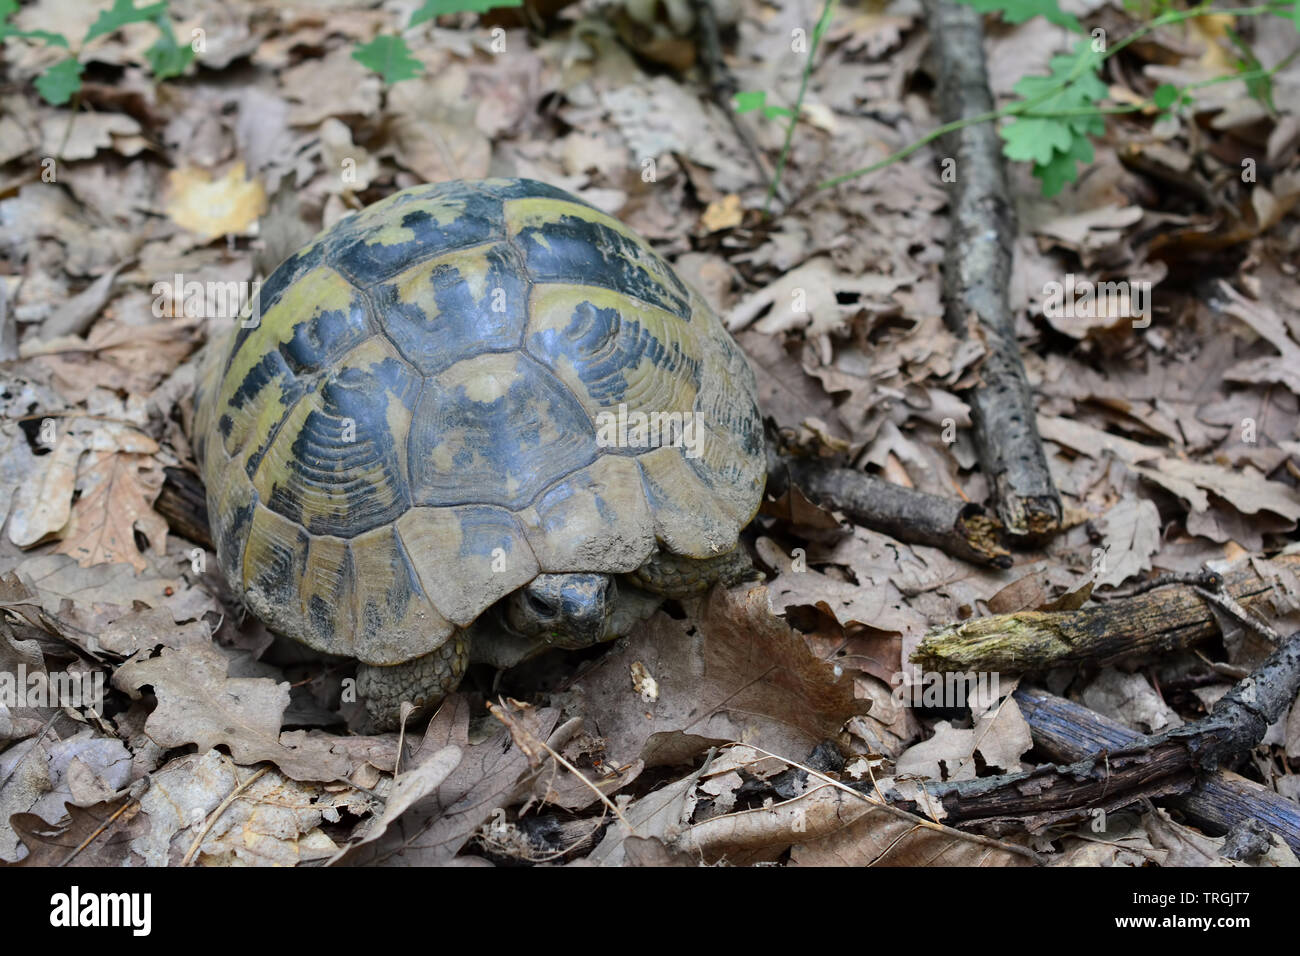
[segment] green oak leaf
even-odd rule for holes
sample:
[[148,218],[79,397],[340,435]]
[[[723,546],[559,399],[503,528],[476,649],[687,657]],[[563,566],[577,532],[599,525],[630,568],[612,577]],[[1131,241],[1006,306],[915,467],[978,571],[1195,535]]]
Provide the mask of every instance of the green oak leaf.
[[1051,22],[1076,32],[1082,32],[1082,28],[1077,18],[1068,13],[1061,11],[1056,0],[957,0],[982,13],[999,12],[1008,23],[1021,23],[1035,16],[1042,16]]
[[422,6],[413,13],[408,24],[408,29],[442,15],[465,12],[484,13],[496,8],[521,7],[524,0],[425,0]]
[[109,10],[101,12],[88,31],[83,43],[87,43],[100,36],[111,33],[125,25],[133,23],[154,21],[166,14],[166,2],[161,2],[138,8],[134,6],[133,0],[114,0],[113,6]]
[[780,117],[787,118],[794,115],[790,108],[766,104],[766,93],[762,91],[746,91],[736,93],[734,97],[736,113],[742,114],[756,110],[761,110],[766,119],[773,119]]
[[1043,118],[1017,117],[1014,121],[999,130],[999,134],[1005,142],[1002,153],[1008,158],[1017,161],[1026,161],[1044,165],[1050,163],[1055,152],[1068,152],[1076,137],[1072,129],[1059,119]]
[[392,84],[418,76],[423,70],[423,64],[412,57],[409,49],[401,36],[380,35],[368,43],[356,46],[351,56],[370,70],[380,74],[386,84]]
[[180,75],[194,59],[194,50],[188,45],[181,46],[177,43],[171,23],[164,15],[157,20],[160,35],[153,45],[144,52],[155,78],[164,79]]
[[1042,195],[1049,198],[1058,194],[1066,183],[1075,181],[1078,177],[1078,163],[1091,163],[1094,157],[1094,149],[1090,140],[1085,137],[1080,137],[1072,140],[1069,150],[1055,153],[1049,162],[1042,164],[1035,163],[1033,174],[1042,183]]
[[1168,110],[1179,98],[1179,89],[1172,84],[1166,83],[1157,87],[1152,95],[1152,100],[1155,106],[1161,110]]
[[42,98],[52,105],[58,106],[67,103],[81,87],[82,64],[74,57],[70,57],[46,69],[35,81],[35,87]]

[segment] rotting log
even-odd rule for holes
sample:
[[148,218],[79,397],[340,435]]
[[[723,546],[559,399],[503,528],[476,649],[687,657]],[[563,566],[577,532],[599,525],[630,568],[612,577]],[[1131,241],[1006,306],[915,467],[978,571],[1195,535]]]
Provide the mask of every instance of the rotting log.
[[1253,749],[1292,703],[1300,686],[1300,634],[1296,632],[1261,665],[1229,691],[1206,717],[1156,736],[1140,737],[1127,747],[1095,753],[1067,765],[1047,764],[1025,772],[950,782],[928,781],[914,787],[896,787],[885,794],[893,804],[911,812],[924,813],[942,810],[943,822],[994,834],[1026,830],[1034,832],[1051,825],[1083,820],[1096,808],[1110,813],[1140,800],[1187,793],[1231,757]]
[[[1186,794],[1161,801],[1184,814],[1191,822],[1212,835],[1222,834],[1247,821],[1256,820],[1281,837],[1296,853],[1300,854],[1300,805],[1255,782],[1219,771],[1209,774],[1196,782]],[[1089,708],[1041,690],[1021,687],[1013,695],[1030,729],[1035,746],[1047,757],[1057,763],[1070,763],[1101,752],[1123,750],[1137,745],[1142,739],[1141,734]]]
[[[1213,608],[1188,585],[1171,585],[1128,598],[1086,605],[1074,611],[1027,611],[991,616],[936,628],[927,634],[910,658],[919,667],[930,672],[970,671],[1009,674],[1040,672],[1057,666],[1090,663],[1104,665],[1128,658],[1148,657],[1189,647],[1220,634]],[[1258,573],[1249,559],[1244,559],[1225,572],[1223,590],[1247,609],[1268,599],[1273,583]],[[1293,571],[1300,570],[1300,555],[1280,555],[1271,562]]]

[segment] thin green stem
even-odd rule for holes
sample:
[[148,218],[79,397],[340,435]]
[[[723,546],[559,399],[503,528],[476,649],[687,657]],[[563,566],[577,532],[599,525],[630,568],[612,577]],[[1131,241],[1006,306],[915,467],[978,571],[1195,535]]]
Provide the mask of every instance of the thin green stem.
[[839,0],[826,0],[822,13],[814,30],[807,59],[802,73],[801,82],[793,113],[788,123],[784,140],[772,181],[767,192],[764,205],[764,216],[769,215],[771,203],[779,187],[792,144],[794,132],[800,116],[802,105],[813,68],[815,56],[823,34],[828,26]]
[[[1089,58],[1081,56],[1069,75],[1034,99],[1013,102],[998,109],[944,124],[912,143],[878,162],[825,181],[816,187],[817,191],[833,188],[849,180],[878,171],[905,158],[936,139],[969,126],[1017,115],[1045,118],[1054,116],[1109,115],[1134,112],[1153,104],[1148,100],[1130,107],[1100,108],[1034,113],[1033,106],[1058,94],[1077,78]],[[1251,16],[1273,13],[1280,15],[1291,13],[1295,3],[1275,3],[1247,7],[1229,8],[1212,8],[1208,4],[1185,11],[1170,11],[1155,18],[1101,53],[1099,63],[1103,62],[1137,40],[1160,27],[1208,15]],[[1251,79],[1274,74],[1283,64],[1271,69],[1234,74],[1197,82],[1181,88],[1180,92],[1222,82]]]

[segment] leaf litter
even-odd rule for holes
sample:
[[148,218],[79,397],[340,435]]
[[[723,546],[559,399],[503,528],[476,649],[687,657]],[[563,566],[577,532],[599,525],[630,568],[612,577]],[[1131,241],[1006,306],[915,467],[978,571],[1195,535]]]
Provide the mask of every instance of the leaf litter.
[[[400,4],[257,17],[250,5],[174,4],[179,24],[203,23],[211,42],[185,74],[155,86],[141,77],[152,28],[141,23],[92,41],[79,113],[40,101],[29,82],[52,62],[39,46],[10,40],[0,125],[0,326],[15,330],[18,358],[0,363],[0,653],[5,671],[100,673],[108,688],[102,708],[0,707],[0,859],[32,865],[434,864],[519,861],[596,865],[825,864],[1021,865],[1026,857],[892,816],[868,801],[875,789],[1031,767],[1026,722],[1009,697],[984,714],[936,715],[902,705],[893,680],[928,627],[1006,610],[1079,604],[1092,590],[1285,546],[1300,520],[1298,221],[1300,66],[1276,74],[1275,114],[1259,110],[1241,82],[1198,87],[1187,117],[1116,120],[1086,174],[1050,199],[1013,166],[1019,230],[1011,296],[1052,472],[1076,521],[1058,539],[1017,554],[1014,568],[993,572],[857,527],[804,501],[764,509],[753,543],[768,581],[671,607],[589,660],[465,683],[421,733],[347,737],[346,667],[293,657],[230,602],[211,554],[169,529],[154,506],[167,470],[193,462],[183,429],[203,325],[155,308],[157,280],[252,281],[321,228],[406,185],[455,177],[527,174],[574,191],[649,237],[713,303],[757,368],[764,413],[807,445],[908,487],[980,501],[988,491],[968,440],[944,435],[970,426],[960,391],[977,376],[983,347],[944,326],[940,272],[949,215],[935,147],[828,192],[815,185],[901,149],[937,123],[930,98],[914,93],[928,40],[918,4],[897,0],[871,11],[841,4],[817,56],[784,179],[789,206],[761,221],[769,175],[687,65],[699,52],[666,20],[644,35],[579,2],[543,35],[509,27],[502,57],[473,17],[405,32],[419,75],[387,87],[351,50],[401,26]],[[1023,840],[1058,865],[1220,865],[1222,844],[1159,812],[1119,815],[1101,843],[1083,827]],[[796,0],[725,4],[726,61],[742,88],[793,105],[804,65],[788,38],[815,22],[819,5]],[[1197,662],[1195,693],[1112,668],[1059,676],[1054,689],[1144,733],[1194,718],[1231,682]],[[1226,38],[1194,20],[1136,49],[1107,90],[1118,101],[1232,71]],[[1153,321],[1139,329],[1109,313],[1071,316],[1045,308],[1048,283],[1066,277],[1150,283]],[[992,91],[1005,100],[1025,73],[1047,73],[1061,33],[1035,20],[988,23]],[[1259,754],[1277,791],[1295,800],[1300,701]],[[101,7],[36,0],[14,17],[19,28],[84,33]],[[1270,174],[1214,192],[1211,167],[1263,142]],[[752,112],[737,119],[770,162],[782,146],[783,127]],[[1292,54],[1296,39],[1278,31],[1250,36],[1267,63]],[[41,180],[43,156],[57,157],[55,181]]]

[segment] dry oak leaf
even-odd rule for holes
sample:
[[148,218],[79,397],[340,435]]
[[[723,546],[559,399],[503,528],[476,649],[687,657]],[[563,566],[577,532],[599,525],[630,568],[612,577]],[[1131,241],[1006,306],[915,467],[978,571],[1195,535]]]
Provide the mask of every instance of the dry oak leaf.
[[71,512],[78,462],[85,448],[79,437],[69,435],[62,438],[48,455],[42,456],[35,475],[15,491],[12,502],[12,515],[8,532],[10,540],[21,548],[30,547],[64,527],[68,522]]
[[173,319],[141,326],[127,325],[115,319],[100,317],[84,339],[76,336],[60,336],[49,340],[24,342],[20,350],[21,358],[31,358],[51,369],[60,392],[68,401],[83,401],[93,388],[102,387],[142,396],[147,395],[172,372],[195,347],[201,319]]
[[88,467],[83,467],[79,476],[82,494],[73,506],[63,539],[54,552],[74,557],[83,568],[105,563],[128,562],[140,573],[148,569],[148,563],[137,547],[134,535],[137,526],[155,553],[165,554],[168,525],[151,507],[162,487],[164,476],[161,466],[151,455],[108,451],[91,451]]
[[1151,556],[1160,548],[1161,521],[1155,504],[1147,499],[1125,498],[1111,508],[1098,522],[1105,544],[1104,562],[1095,582],[1097,586],[1117,586],[1130,577],[1152,568]]
[[226,678],[229,661],[220,649],[210,644],[197,643],[178,649],[164,647],[156,658],[127,660],[113,675],[113,685],[138,699],[140,687],[151,685],[159,703],[145,723],[145,733],[162,748],[196,744],[201,752],[225,744],[238,764],[251,764],[266,760],[275,763],[285,774],[298,780],[332,781],[348,774],[352,763],[344,756],[332,752],[325,741],[299,738],[303,746],[287,747],[280,738],[281,718],[290,701],[289,685],[264,678]]
[[870,804],[840,790],[826,786],[814,789],[797,800],[781,806],[800,812],[799,822],[805,831],[790,834],[802,841],[791,850],[790,864],[796,866],[951,866],[970,867],[1030,866],[1028,858],[999,848],[977,843],[954,834],[919,826],[907,819],[886,815]]
[[[606,740],[608,758],[619,766],[641,759],[649,766],[675,762],[718,741],[743,741],[801,760],[818,744],[837,735],[847,720],[866,711],[870,703],[855,699],[853,677],[834,663],[816,658],[801,635],[770,610],[767,588],[757,586],[747,589],[717,588],[688,608],[689,620],[678,621],[661,612],[634,630],[623,647],[613,649],[574,687],[586,697],[586,716]],[[633,662],[638,662],[658,684],[658,696],[652,703],[642,699],[631,678]]]
[[[852,315],[865,306],[868,298],[877,300],[880,308],[892,307],[891,294],[900,287],[913,284],[914,278],[871,275],[857,277],[840,274],[828,257],[819,257],[810,260],[766,287],[750,295],[733,309],[726,322],[728,329],[735,332],[753,325],[758,332],[769,335],[805,327],[810,338],[840,330]],[[857,294],[859,301],[849,305],[839,304],[838,293]]]
[[205,241],[227,234],[244,234],[253,227],[266,208],[266,196],[260,182],[245,180],[245,165],[238,161],[223,177],[216,179],[207,171],[192,167],[173,170],[168,177],[169,199],[166,208],[167,215],[181,227],[200,236]]
[[130,852],[130,842],[147,832],[148,816],[141,814],[139,805],[125,805],[121,799],[83,807],[67,804],[68,819],[52,825],[35,813],[14,814],[10,819],[10,823],[29,853],[16,865],[27,867],[45,867],[66,865],[107,867],[124,865]]
[[[447,865],[473,833],[500,808],[513,805],[522,775],[529,771],[530,761],[505,728],[487,739],[469,743],[469,701],[464,695],[454,694],[446,699],[431,721],[415,757],[408,781],[396,796],[406,805],[401,813],[368,821],[359,841],[339,852],[330,861],[330,865]],[[518,720],[533,738],[549,739],[560,715],[559,708],[530,709]]]

